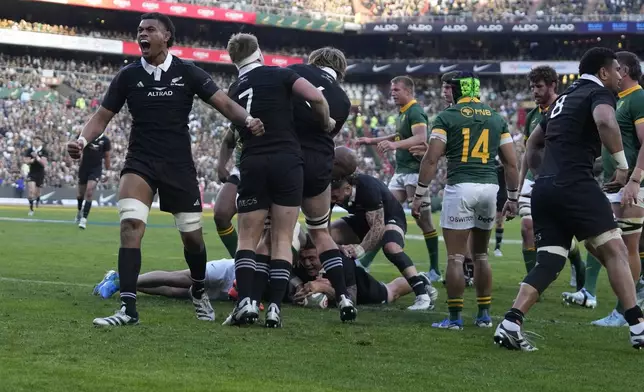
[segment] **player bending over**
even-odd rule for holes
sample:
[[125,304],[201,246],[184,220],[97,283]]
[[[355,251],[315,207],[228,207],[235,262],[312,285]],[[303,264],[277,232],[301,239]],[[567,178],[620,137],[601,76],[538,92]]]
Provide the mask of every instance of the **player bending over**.
[[107,179],[102,175],[103,161],[105,162],[105,169],[110,171],[111,165],[110,157],[111,145],[110,139],[103,134],[90,143],[86,146],[84,150],[79,168],[77,194],[77,206],[78,212],[75,220],[79,228],[86,229],[88,216],[92,205],[93,195],[95,189],[98,182]]
[[382,248],[385,255],[407,280],[416,295],[416,300],[408,309],[413,311],[433,309],[434,305],[429,294],[431,283],[424,275],[420,275],[409,256],[404,251],[404,238],[407,228],[406,217],[401,204],[397,201],[391,192],[380,180],[365,174],[357,174],[332,182],[332,202],[348,211],[349,215],[333,222],[330,229],[333,240],[340,245],[345,254],[351,258],[356,259],[357,255]]
[[464,328],[461,314],[463,307],[464,282],[463,265],[470,235],[474,256],[474,283],[477,291],[478,313],[474,324],[480,327],[492,327],[492,321],[489,314],[491,301],[492,275],[488,260],[488,245],[495,218],[498,184],[494,157],[498,154],[504,167],[505,177],[508,188],[508,199],[503,211],[510,220],[516,214],[518,197],[518,167],[513,142],[505,121],[493,109],[479,101],[480,82],[472,73],[461,72],[448,81],[452,86],[452,92],[456,103],[438,115],[433,124],[429,148],[422,161],[418,185],[412,206],[412,214],[418,215],[429,183],[435,175],[439,158],[445,153],[447,160],[447,185],[444,191],[443,206],[441,213],[441,224],[448,254],[448,264],[446,275],[449,315],[444,321],[431,325],[436,328],[458,330]]
[[202,208],[188,129],[188,120],[195,94],[220,112],[234,124],[247,127],[259,136],[264,132],[263,125],[217,87],[209,75],[191,62],[183,60],[168,53],[175,40],[175,27],[167,16],[157,13],[149,13],[141,16],[137,38],[143,57],[121,69],[112,81],[101,106],[85,126],[78,140],[67,144],[68,152],[73,159],[80,159],[84,149],[101,135],[111,120],[126,103],[133,119],[127,155],[119,185],[120,245],[118,256],[121,305],[119,310],[112,316],[93,319],[96,326],[120,326],[137,324],[139,320],[136,304],[136,286],[141,267],[141,246],[153,197],[158,191],[161,211],[172,213],[183,243],[185,260],[191,272],[192,286],[190,292],[198,320],[214,321],[215,315],[205,289],[205,280],[207,257],[202,231]]
[[629,182],[636,186],[626,186],[621,203],[624,207],[636,205],[644,166],[644,159],[640,159],[629,180],[629,169],[615,112],[616,103],[614,93],[618,91],[621,77],[616,55],[608,48],[592,48],[583,55],[579,67],[580,78],[564,91],[549,111],[549,115],[534,130],[528,140],[526,153],[529,166],[537,176],[532,192],[532,209],[537,249],[537,264],[526,277],[512,306],[496,329],[494,336],[494,342],[509,349],[535,351],[536,347],[527,340],[522,330],[525,316],[543,292],[556,278],[565,265],[569,247],[573,237],[586,241],[586,246],[606,267],[611,285],[625,310],[624,315],[630,327],[630,343],[635,348],[644,348],[644,315],[636,303],[635,286],[629,265],[629,253],[613,215],[610,203],[595,180],[593,173],[593,164],[603,145],[616,162],[615,181],[608,185],[609,189],[619,188]]

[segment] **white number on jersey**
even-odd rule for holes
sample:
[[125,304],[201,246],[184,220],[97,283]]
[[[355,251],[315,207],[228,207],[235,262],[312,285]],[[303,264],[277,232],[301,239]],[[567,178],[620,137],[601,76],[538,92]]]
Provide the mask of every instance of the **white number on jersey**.
[[246,110],[249,114],[251,113],[251,109],[253,94],[253,88],[249,88],[241,93],[239,96],[239,99],[243,99],[244,97],[248,97],[246,105]]
[[557,99],[555,103],[555,105],[550,115],[550,118],[554,118],[560,114],[562,112],[564,103],[567,96],[563,95]]

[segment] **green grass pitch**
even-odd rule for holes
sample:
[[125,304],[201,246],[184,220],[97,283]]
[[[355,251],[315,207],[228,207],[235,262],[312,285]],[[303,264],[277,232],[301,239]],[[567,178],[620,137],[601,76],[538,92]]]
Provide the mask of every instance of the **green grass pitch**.
[[[471,325],[477,306],[473,289],[467,289],[465,301],[466,330],[459,332],[433,330],[430,325],[446,316],[445,291],[439,284],[440,297],[435,311],[415,314],[404,310],[411,302],[412,296],[386,307],[360,307],[357,323],[341,325],[337,311],[284,308],[284,329],[270,331],[259,327],[235,328],[220,326],[233,303],[216,302],[217,323],[197,322],[190,303],[143,295],[139,296],[140,326],[114,329],[95,329],[91,323],[93,317],[110,315],[117,307],[117,299],[103,300],[90,294],[93,286],[108,269],[115,269],[119,235],[118,216],[114,209],[93,209],[87,231],[81,231],[71,222],[76,210],[41,207],[33,218],[54,222],[27,222],[27,207],[0,207],[0,391],[383,391],[590,391],[625,391],[642,382],[642,354],[629,347],[626,328],[602,329],[588,325],[590,321],[607,315],[615,302],[604,273],[600,276],[598,309],[592,310],[562,306],[559,293],[570,290],[568,266],[527,318],[526,328],[545,337],[535,342],[541,351],[529,354],[498,349],[492,342],[492,329],[479,329]],[[503,258],[490,257],[494,273],[494,285],[492,311],[496,322],[508,308],[524,275],[518,221],[506,224]],[[142,271],[185,268],[180,241],[171,216],[153,212],[144,241]],[[429,268],[426,250],[412,221],[406,249],[421,271]],[[206,212],[204,232],[210,260],[228,257],[218,238],[210,212]],[[372,273],[382,280],[390,280],[398,273],[380,254],[372,267]],[[445,250],[442,242],[442,267],[445,263]]]

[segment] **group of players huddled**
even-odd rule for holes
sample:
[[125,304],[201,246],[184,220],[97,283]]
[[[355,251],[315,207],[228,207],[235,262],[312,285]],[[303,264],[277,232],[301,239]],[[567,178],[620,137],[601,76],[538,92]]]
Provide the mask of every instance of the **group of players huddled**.
[[[143,56],[117,73],[102,103],[76,140],[67,144],[69,155],[88,163],[81,170],[78,220],[83,226],[91,205],[91,190],[100,178],[100,163],[105,155],[109,166],[109,140],[101,136],[110,120],[127,102],[133,121],[128,151],[120,182],[118,208],[121,222],[118,272],[110,271],[93,291],[106,299],[120,290],[121,307],[114,315],[94,319],[95,326],[121,326],[138,324],[137,291],[150,294],[190,298],[199,320],[215,321],[211,299],[235,299],[235,305],[224,325],[255,324],[265,309],[264,326],[282,327],[282,301],[314,307],[338,306],[341,321],[355,321],[359,304],[385,304],[412,292],[416,298],[409,311],[433,309],[438,293],[431,283],[445,282],[449,316],[432,327],[450,330],[463,330],[464,286],[475,285],[478,308],[474,326],[491,329],[492,274],[487,255],[491,232],[496,226],[496,252],[500,253],[504,220],[521,215],[524,259],[528,273],[513,305],[495,331],[494,341],[505,348],[526,351],[536,350],[521,331],[525,315],[570,259],[577,274],[578,292],[563,294],[567,302],[590,307],[597,303],[594,291],[599,266],[604,265],[619,302],[607,325],[628,325],[632,347],[644,348],[644,317],[636,302],[635,285],[641,274],[639,246],[644,214],[640,184],[644,179],[644,152],[640,153],[644,127],[640,63],[635,54],[594,47],[580,61],[580,78],[558,96],[556,71],[547,66],[535,67],[528,76],[537,107],[529,114],[525,130],[527,151],[520,165],[506,121],[480,99],[480,80],[472,73],[457,71],[442,75],[442,94],[448,107],[436,117],[429,133],[427,116],[414,99],[414,82],[404,75],[391,80],[391,95],[399,110],[396,134],[384,137],[357,139],[356,144],[375,144],[381,152],[396,151],[396,172],[388,187],[369,175],[356,173],[357,158],[349,148],[334,148],[333,139],[349,116],[350,102],[339,84],[348,66],[342,51],[327,47],[311,52],[308,63],[284,68],[265,66],[256,37],[238,33],[229,39],[227,50],[240,75],[225,94],[202,69],[169,53],[175,37],[174,25],[166,15],[151,13],[141,16],[137,38]],[[187,123],[195,94],[228,118],[232,124],[220,151],[218,175],[225,184],[215,203],[215,224],[231,259],[208,261],[202,233],[202,211]],[[188,270],[172,272],[155,271],[141,275],[141,245],[152,200],[158,191],[161,210],[173,214],[182,239]],[[447,161],[447,178],[440,220],[448,257],[444,280],[439,270],[437,233],[432,224],[428,188],[444,155]],[[431,264],[429,273],[419,273],[404,249],[406,229],[405,202],[424,235]],[[379,282],[368,273],[369,264],[380,250],[403,276],[389,283]],[[47,162],[40,142],[25,154],[32,164],[30,179],[38,185],[38,168]],[[575,238],[589,249],[589,267],[585,270]],[[331,222],[332,206],[343,207],[349,215]],[[602,166],[605,181],[603,193],[592,169]],[[236,149],[235,166],[230,173],[225,167]],[[305,215],[306,229],[297,223],[300,207]],[[604,144],[600,166],[595,164]],[[38,198],[34,187],[29,199]],[[237,230],[231,221],[237,215]]]

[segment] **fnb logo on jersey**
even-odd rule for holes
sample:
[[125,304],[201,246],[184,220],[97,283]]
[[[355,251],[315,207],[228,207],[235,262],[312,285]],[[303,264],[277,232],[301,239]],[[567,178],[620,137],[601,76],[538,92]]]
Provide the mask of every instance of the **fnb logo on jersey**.
[[200,8],[197,10],[197,14],[204,17],[212,17],[215,15],[215,11],[211,9],[209,9]]
[[183,6],[175,5],[177,6],[171,6],[170,9],[173,13],[179,14],[183,14],[187,12],[187,7]]
[[471,108],[466,106],[464,107],[462,107],[460,111],[463,116],[468,118],[473,116],[474,112],[475,111]]
[[151,11],[156,10],[158,10],[160,6],[159,5],[158,3],[150,1],[146,1],[142,3],[142,7],[146,9]]

